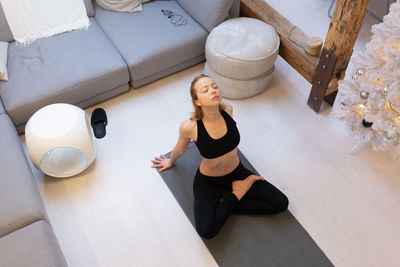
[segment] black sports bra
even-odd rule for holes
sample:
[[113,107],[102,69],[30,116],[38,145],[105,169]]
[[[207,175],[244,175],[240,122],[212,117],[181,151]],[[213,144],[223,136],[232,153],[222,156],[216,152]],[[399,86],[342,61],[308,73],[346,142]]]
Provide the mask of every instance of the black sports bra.
[[240,141],[240,135],[238,130],[236,126],[236,122],[232,119],[230,115],[223,110],[220,111],[224,119],[227,127],[227,131],[225,135],[218,139],[213,139],[207,132],[204,125],[202,120],[197,120],[197,140],[195,143],[201,155],[205,158],[210,159],[219,157],[231,151],[237,147]]

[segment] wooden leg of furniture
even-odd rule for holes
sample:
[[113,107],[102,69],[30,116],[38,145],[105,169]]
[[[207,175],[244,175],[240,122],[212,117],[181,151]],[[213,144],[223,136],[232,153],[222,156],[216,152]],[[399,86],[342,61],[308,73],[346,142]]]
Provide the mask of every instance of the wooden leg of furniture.
[[[334,88],[328,91],[328,85],[330,80],[335,79],[340,80],[344,78],[346,69],[353,52],[353,48],[358,36],[361,26],[369,5],[369,0],[360,0],[356,1],[348,0],[338,0],[330,25],[326,38],[322,55],[321,55],[316,74],[308,101],[308,105],[315,111],[318,112],[322,103],[322,99],[326,99],[329,104],[333,105],[337,92]],[[331,55],[331,60],[335,55],[336,61],[329,78],[326,78],[326,73],[323,68],[325,61],[324,57],[327,57],[328,54]]]
[[329,28],[326,38],[323,51],[318,61],[318,56],[312,56],[306,52],[307,41],[310,40],[303,32],[275,10],[263,0],[241,0],[241,16],[246,16],[259,19],[267,23],[275,28],[281,40],[279,55],[285,60],[300,74],[308,81],[313,84],[308,101],[308,105],[318,113],[323,100],[333,105],[337,92],[337,81],[344,78],[346,69],[353,51],[353,48],[368,8],[369,0],[338,0],[336,6]]
[[336,56],[332,53],[324,48],[321,54],[320,59],[315,77],[313,83],[310,95],[307,104],[316,112],[318,112],[325,96],[327,91],[328,87],[334,68],[336,61]]

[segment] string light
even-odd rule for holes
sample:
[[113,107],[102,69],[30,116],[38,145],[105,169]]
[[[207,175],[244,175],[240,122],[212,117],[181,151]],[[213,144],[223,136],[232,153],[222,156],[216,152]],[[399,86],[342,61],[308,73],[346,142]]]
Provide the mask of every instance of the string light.
[[359,144],[369,142],[372,146],[374,150],[385,150],[393,148],[400,143],[400,95],[397,86],[400,76],[398,75],[400,67],[400,43],[397,37],[400,27],[397,22],[400,17],[400,0],[393,4],[397,8],[391,8],[391,10],[384,20],[386,23],[382,23],[375,26],[371,40],[366,47],[366,51],[362,53],[354,54],[354,58],[355,68],[349,80],[339,83],[339,91],[341,94],[341,103],[345,103],[345,105],[337,105],[333,113],[335,117],[345,120],[350,126]]
[[393,105],[397,105],[398,106],[397,104],[391,104],[393,103],[389,100],[388,99],[389,105],[389,106],[392,112],[396,114],[397,118],[400,119],[400,113],[396,110],[394,109]]

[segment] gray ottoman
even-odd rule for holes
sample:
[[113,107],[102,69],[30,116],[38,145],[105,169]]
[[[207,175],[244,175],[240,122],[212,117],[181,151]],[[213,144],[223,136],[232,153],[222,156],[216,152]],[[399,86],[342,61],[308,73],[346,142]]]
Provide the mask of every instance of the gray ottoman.
[[205,52],[207,63],[205,64],[204,73],[210,76],[218,85],[224,97],[234,99],[247,98],[260,93],[267,87],[274,69],[273,65],[277,57],[280,43],[279,37],[273,27],[257,19],[241,17],[227,20],[212,30],[207,39]]

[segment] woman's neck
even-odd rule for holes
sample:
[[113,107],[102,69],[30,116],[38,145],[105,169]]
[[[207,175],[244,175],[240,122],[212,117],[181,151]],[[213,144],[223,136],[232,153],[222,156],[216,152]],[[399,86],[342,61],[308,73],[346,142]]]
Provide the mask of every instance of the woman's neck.
[[219,119],[221,115],[219,110],[219,106],[215,107],[211,107],[209,108],[202,107],[203,117],[202,119],[208,121],[215,121]]

